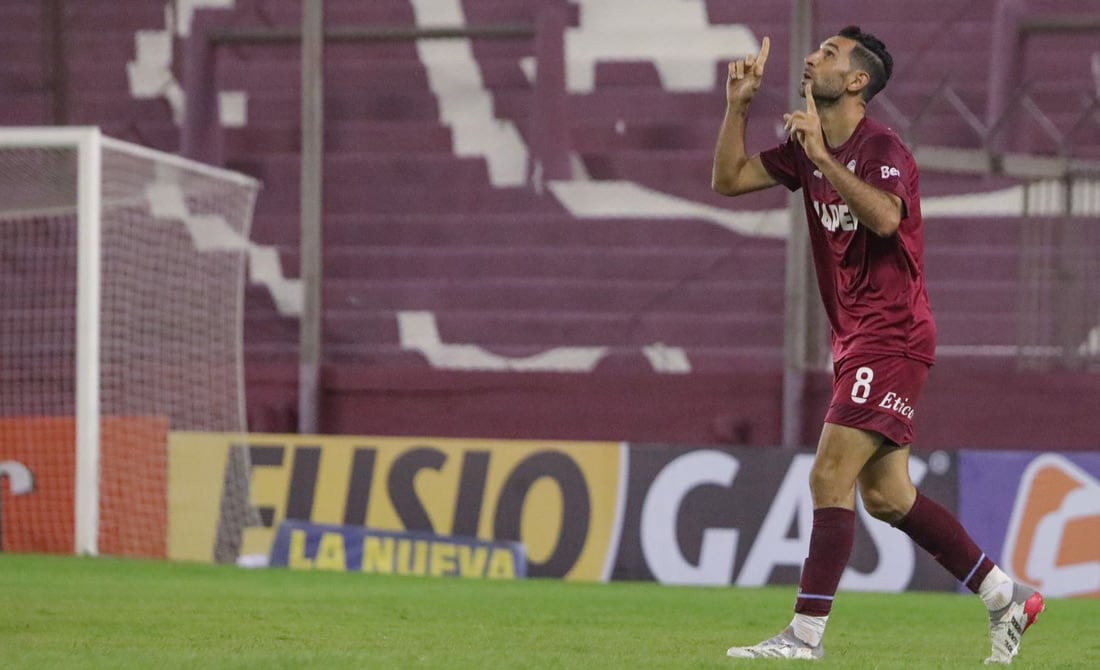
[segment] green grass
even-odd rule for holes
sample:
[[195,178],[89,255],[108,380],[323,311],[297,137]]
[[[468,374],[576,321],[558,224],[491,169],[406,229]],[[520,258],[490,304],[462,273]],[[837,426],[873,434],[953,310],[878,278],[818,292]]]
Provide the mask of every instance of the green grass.
[[[723,657],[727,645],[756,642],[775,633],[789,621],[794,589],[678,588],[646,583],[574,584],[548,580],[501,582],[266,570],[251,571],[206,565],[0,554],[0,668],[136,668],[160,670],[175,668],[678,668],[790,667],[790,662],[736,661]],[[976,598],[947,594],[842,594],[835,605],[826,640],[827,656],[822,666],[841,668],[978,668],[988,651],[984,608]],[[1028,632],[1022,654],[1013,665],[1022,668],[1092,668],[1100,666],[1100,646],[1095,635],[1100,608],[1097,600],[1051,600],[1040,624]]]

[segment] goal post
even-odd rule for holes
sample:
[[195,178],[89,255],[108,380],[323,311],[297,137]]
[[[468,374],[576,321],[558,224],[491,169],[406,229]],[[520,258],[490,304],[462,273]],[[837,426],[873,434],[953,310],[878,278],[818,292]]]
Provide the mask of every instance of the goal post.
[[[104,136],[94,127],[0,128],[0,255],[0,391],[0,463],[17,464],[31,474],[33,492],[17,499],[11,485],[0,511],[0,549],[157,557],[165,554],[167,527],[167,432],[186,430],[244,432],[243,335],[243,296],[250,226],[259,183],[250,177]],[[226,479],[219,541],[234,545],[232,527],[243,528],[251,518],[245,475]]]

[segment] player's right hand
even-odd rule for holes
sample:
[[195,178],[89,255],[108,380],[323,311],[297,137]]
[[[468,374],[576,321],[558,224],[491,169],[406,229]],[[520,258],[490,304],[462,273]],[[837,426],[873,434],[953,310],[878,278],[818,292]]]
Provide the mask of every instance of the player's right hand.
[[770,45],[770,38],[766,36],[762,39],[759,54],[755,56],[751,55],[729,63],[729,74],[727,80],[727,99],[730,104],[747,104],[752,100],[761,83],[765,65],[768,56]]

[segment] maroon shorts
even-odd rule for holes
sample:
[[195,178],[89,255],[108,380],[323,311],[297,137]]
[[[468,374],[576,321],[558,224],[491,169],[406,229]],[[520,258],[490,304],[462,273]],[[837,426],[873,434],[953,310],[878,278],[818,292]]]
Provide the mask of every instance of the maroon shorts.
[[834,365],[833,395],[825,420],[832,423],[880,433],[890,442],[900,445],[912,444],[914,437],[913,423],[915,406],[927,378],[930,366],[924,362],[899,356],[867,355],[849,356],[839,364]]

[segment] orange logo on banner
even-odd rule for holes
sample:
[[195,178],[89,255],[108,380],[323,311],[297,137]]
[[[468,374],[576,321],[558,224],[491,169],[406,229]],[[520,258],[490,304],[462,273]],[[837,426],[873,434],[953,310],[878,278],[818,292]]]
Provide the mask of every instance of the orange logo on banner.
[[[71,553],[74,549],[75,511],[75,420],[71,417],[0,418],[0,550],[20,552]],[[166,556],[167,528],[167,420],[160,418],[136,417],[103,418],[101,425],[99,551],[104,554],[154,558]]]
[[1065,458],[1046,453],[1032,461],[1026,469],[1020,483],[1003,553],[1005,569],[1018,579],[1040,589],[1048,596],[1077,596],[1100,597],[1100,481]]

